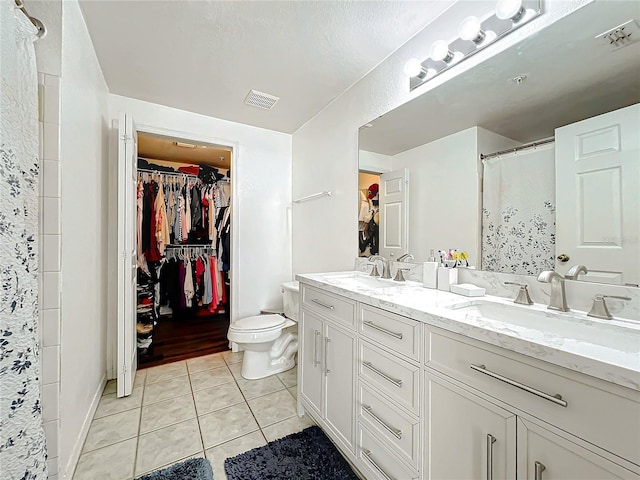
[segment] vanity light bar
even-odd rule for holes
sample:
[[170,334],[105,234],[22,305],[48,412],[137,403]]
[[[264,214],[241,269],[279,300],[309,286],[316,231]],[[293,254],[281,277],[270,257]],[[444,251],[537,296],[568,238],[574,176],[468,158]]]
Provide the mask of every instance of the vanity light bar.
[[496,41],[529,22],[543,13],[542,0],[498,0],[494,11],[482,21],[476,17],[471,16],[464,19],[459,28],[459,37],[451,42],[440,40],[435,41],[430,49],[430,57],[421,62],[415,58],[408,61],[405,67],[405,72],[410,78],[410,92]]

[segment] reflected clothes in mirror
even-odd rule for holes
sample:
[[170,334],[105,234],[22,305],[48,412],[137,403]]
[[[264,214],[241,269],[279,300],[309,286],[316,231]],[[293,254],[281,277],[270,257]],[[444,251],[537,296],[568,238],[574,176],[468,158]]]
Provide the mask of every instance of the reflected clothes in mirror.
[[[553,270],[555,266],[555,164],[554,144],[549,144],[538,148],[483,160],[484,170],[483,187],[482,262],[482,270],[529,275],[535,275],[544,270]],[[527,182],[527,188],[522,188],[523,180]]]
[[377,192],[377,188],[374,197],[369,194],[370,190],[360,190],[359,236],[359,256],[368,256],[377,254],[379,250],[379,202]]

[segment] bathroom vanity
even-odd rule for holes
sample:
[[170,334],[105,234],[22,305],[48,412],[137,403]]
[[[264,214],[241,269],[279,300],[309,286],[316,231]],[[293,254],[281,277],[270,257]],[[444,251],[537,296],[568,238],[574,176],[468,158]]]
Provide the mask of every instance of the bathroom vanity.
[[368,479],[529,479],[534,480],[640,478],[640,322],[591,319],[581,312],[551,313],[543,305],[519,306],[504,298],[487,296],[476,299],[424,288],[415,282],[396,283],[357,272],[297,275],[300,287],[299,406],[317,422],[362,476]]

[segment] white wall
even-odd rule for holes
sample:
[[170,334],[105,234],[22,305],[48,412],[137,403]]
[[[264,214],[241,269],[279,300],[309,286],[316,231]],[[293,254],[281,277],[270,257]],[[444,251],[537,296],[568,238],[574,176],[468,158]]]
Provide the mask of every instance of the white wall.
[[390,167],[391,163],[391,156],[364,150],[359,150],[359,169],[363,171],[381,173],[386,173],[391,171]]
[[106,367],[107,211],[108,91],[77,1],[65,1],[62,5],[62,42],[61,129],[60,144],[62,171],[61,222],[62,229],[61,342],[60,431],[60,472],[68,477],[77,460],[96,399],[104,385]]
[[[164,106],[116,95],[109,95],[111,119],[116,120],[120,111],[131,114],[139,130],[157,128],[178,137],[236,146],[233,156],[231,176],[234,199],[232,205],[232,262],[238,267],[231,270],[232,296],[232,321],[245,316],[258,314],[261,308],[273,308],[282,306],[280,283],[292,279],[290,214],[291,198],[291,135],[218,119]],[[114,177],[116,172],[115,151],[111,155],[110,176]],[[110,321],[114,321],[114,315],[110,315]]]
[[408,80],[403,72],[404,63],[412,57],[426,58],[433,40],[455,38],[460,20],[469,15],[481,15],[494,6],[495,2],[462,1],[455,4],[398,50],[293,134],[293,198],[324,190],[333,190],[335,195],[300,204],[293,212],[293,269],[295,273],[343,270],[353,268],[353,239],[357,233],[357,224],[354,220],[357,210],[358,130],[360,126],[476,65],[543,27],[548,25],[588,2],[588,0],[567,0],[561,1],[545,2],[545,14],[503,39],[490,46],[411,93],[408,88]]

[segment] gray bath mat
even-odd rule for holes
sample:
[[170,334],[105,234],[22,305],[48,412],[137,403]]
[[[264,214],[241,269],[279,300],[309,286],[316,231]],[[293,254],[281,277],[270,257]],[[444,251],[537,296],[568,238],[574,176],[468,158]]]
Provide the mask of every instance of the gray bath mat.
[[209,461],[204,458],[190,459],[163,469],[155,471],[137,478],[136,480],[213,480],[213,472]]
[[303,480],[307,479],[320,480],[358,480],[347,462],[340,454],[318,426],[311,426],[301,432],[290,435],[272,442],[262,447],[257,448],[225,460],[225,470],[229,480],[276,480],[290,479]]

